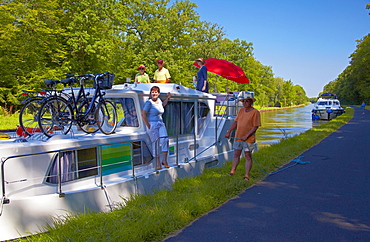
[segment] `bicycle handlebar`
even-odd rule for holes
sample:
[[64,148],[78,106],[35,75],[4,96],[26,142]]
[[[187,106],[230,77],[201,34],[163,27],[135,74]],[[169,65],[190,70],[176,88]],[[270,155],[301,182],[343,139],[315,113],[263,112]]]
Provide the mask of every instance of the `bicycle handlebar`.
[[98,74],[84,74],[80,75],[68,74],[65,75],[69,78],[67,79],[73,79],[77,81],[76,79],[79,79],[80,83],[81,86],[85,80],[93,79],[94,81],[94,89],[97,86],[99,86],[99,79],[105,76],[107,76],[111,74],[112,73],[106,72]]
[[109,74],[109,72],[103,72],[105,73],[95,74],[87,74],[77,75],[71,74],[67,74],[65,75],[69,78],[71,77],[84,78],[90,78],[94,77],[95,79],[105,75]]

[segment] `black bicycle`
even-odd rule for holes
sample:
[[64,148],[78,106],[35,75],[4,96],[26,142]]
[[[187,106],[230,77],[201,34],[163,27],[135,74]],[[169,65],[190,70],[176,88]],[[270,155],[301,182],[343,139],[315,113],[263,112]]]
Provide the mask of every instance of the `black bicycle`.
[[21,104],[23,105],[20,111],[19,118],[19,123],[24,133],[30,136],[41,131],[38,124],[38,113],[43,101],[48,98],[52,96],[63,96],[68,99],[68,95],[63,94],[62,90],[56,90],[56,85],[61,82],[58,80],[45,80],[44,83],[50,90],[34,91],[29,91],[23,90],[22,96],[30,96],[24,100]]
[[[38,122],[41,130],[46,136],[51,137],[58,134],[67,134],[74,123],[82,130],[87,133],[93,133],[100,129],[103,134],[113,134],[117,125],[117,113],[115,105],[110,101],[104,98],[105,92],[104,94],[101,90],[113,88],[112,87],[115,75],[111,73],[106,72],[101,74],[71,75],[66,75],[70,78],[60,80],[61,83],[70,87],[70,97],[68,100],[62,97],[52,97],[43,102],[38,115]],[[84,83],[89,80],[93,80],[94,88],[94,93],[92,97],[90,97],[90,93],[86,92]],[[80,87],[76,96],[73,84],[79,82]]]

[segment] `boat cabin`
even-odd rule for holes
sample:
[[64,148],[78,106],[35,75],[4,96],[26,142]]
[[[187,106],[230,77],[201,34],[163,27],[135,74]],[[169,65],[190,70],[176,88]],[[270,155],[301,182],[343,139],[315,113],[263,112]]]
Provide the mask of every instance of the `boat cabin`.
[[[238,103],[234,100],[232,105],[227,103],[231,97],[229,94],[214,95],[197,91],[180,85],[170,83],[160,84],[141,83],[116,85],[110,90],[105,90],[105,97],[116,104],[119,120],[115,134],[107,135],[101,133],[87,134],[78,129],[75,124],[67,135],[58,135],[48,138],[39,133],[25,139],[13,135],[12,139],[0,141],[1,162],[0,185],[1,202],[0,219],[0,240],[12,239],[41,231],[46,223],[50,223],[52,217],[57,217],[76,212],[84,212],[87,208],[93,211],[111,211],[118,203],[122,203],[133,194],[150,192],[154,189],[169,187],[178,178],[200,174],[208,167],[219,166],[232,159],[232,145],[224,136],[234,119]],[[156,171],[152,144],[141,116],[142,107],[149,97],[149,90],[154,85],[160,87],[162,100],[169,91],[173,95],[165,108],[163,118],[168,132],[169,144],[168,162],[171,168]]]

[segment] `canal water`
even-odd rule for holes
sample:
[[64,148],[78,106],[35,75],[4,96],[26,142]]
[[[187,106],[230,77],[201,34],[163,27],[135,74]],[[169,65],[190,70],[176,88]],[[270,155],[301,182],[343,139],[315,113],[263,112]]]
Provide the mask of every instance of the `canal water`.
[[263,147],[280,142],[280,140],[286,138],[294,136],[304,132],[322,123],[328,121],[312,121],[311,111],[314,105],[312,104],[302,107],[292,108],[281,110],[261,112],[261,127],[257,130],[256,137],[259,147]]

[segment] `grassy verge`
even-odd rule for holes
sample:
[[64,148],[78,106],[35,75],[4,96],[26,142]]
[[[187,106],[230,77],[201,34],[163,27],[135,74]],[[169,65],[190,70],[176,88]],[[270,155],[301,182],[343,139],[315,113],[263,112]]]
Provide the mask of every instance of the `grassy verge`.
[[[67,216],[64,221],[56,220],[53,228],[49,228],[50,232],[26,238],[27,241],[153,241],[159,241],[175,231],[182,228],[194,220],[225,202],[260,180],[267,175],[254,166],[251,173],[251,181],[248,183],[241,179],[244,171],[240,167],[236,175],[231,177],[226,176],[231,166],[230,162],[223,167],[207,169],[202,175],[195,177],[180,179],[176,181],[171,190],[161,190],[149,195],[138,195],[127,201],[125,206],[118,206],[115,211],[108,213],[89,213]],[[254,153],[254,159],[258,161],[260,167],[268,173],[272,172],[313,146],[346,123],[352,118],[355,111],[351,108],[347,108],[346,113],[325,124],[307,131],[299,135],[283,140],[279,143],[262,149]]]
[[7,116],[1,115],[0,116],[0,130],[12,129],[16,129],[18,124],[19,124],[19,114],[18,112],[14,114],[5,115]]

